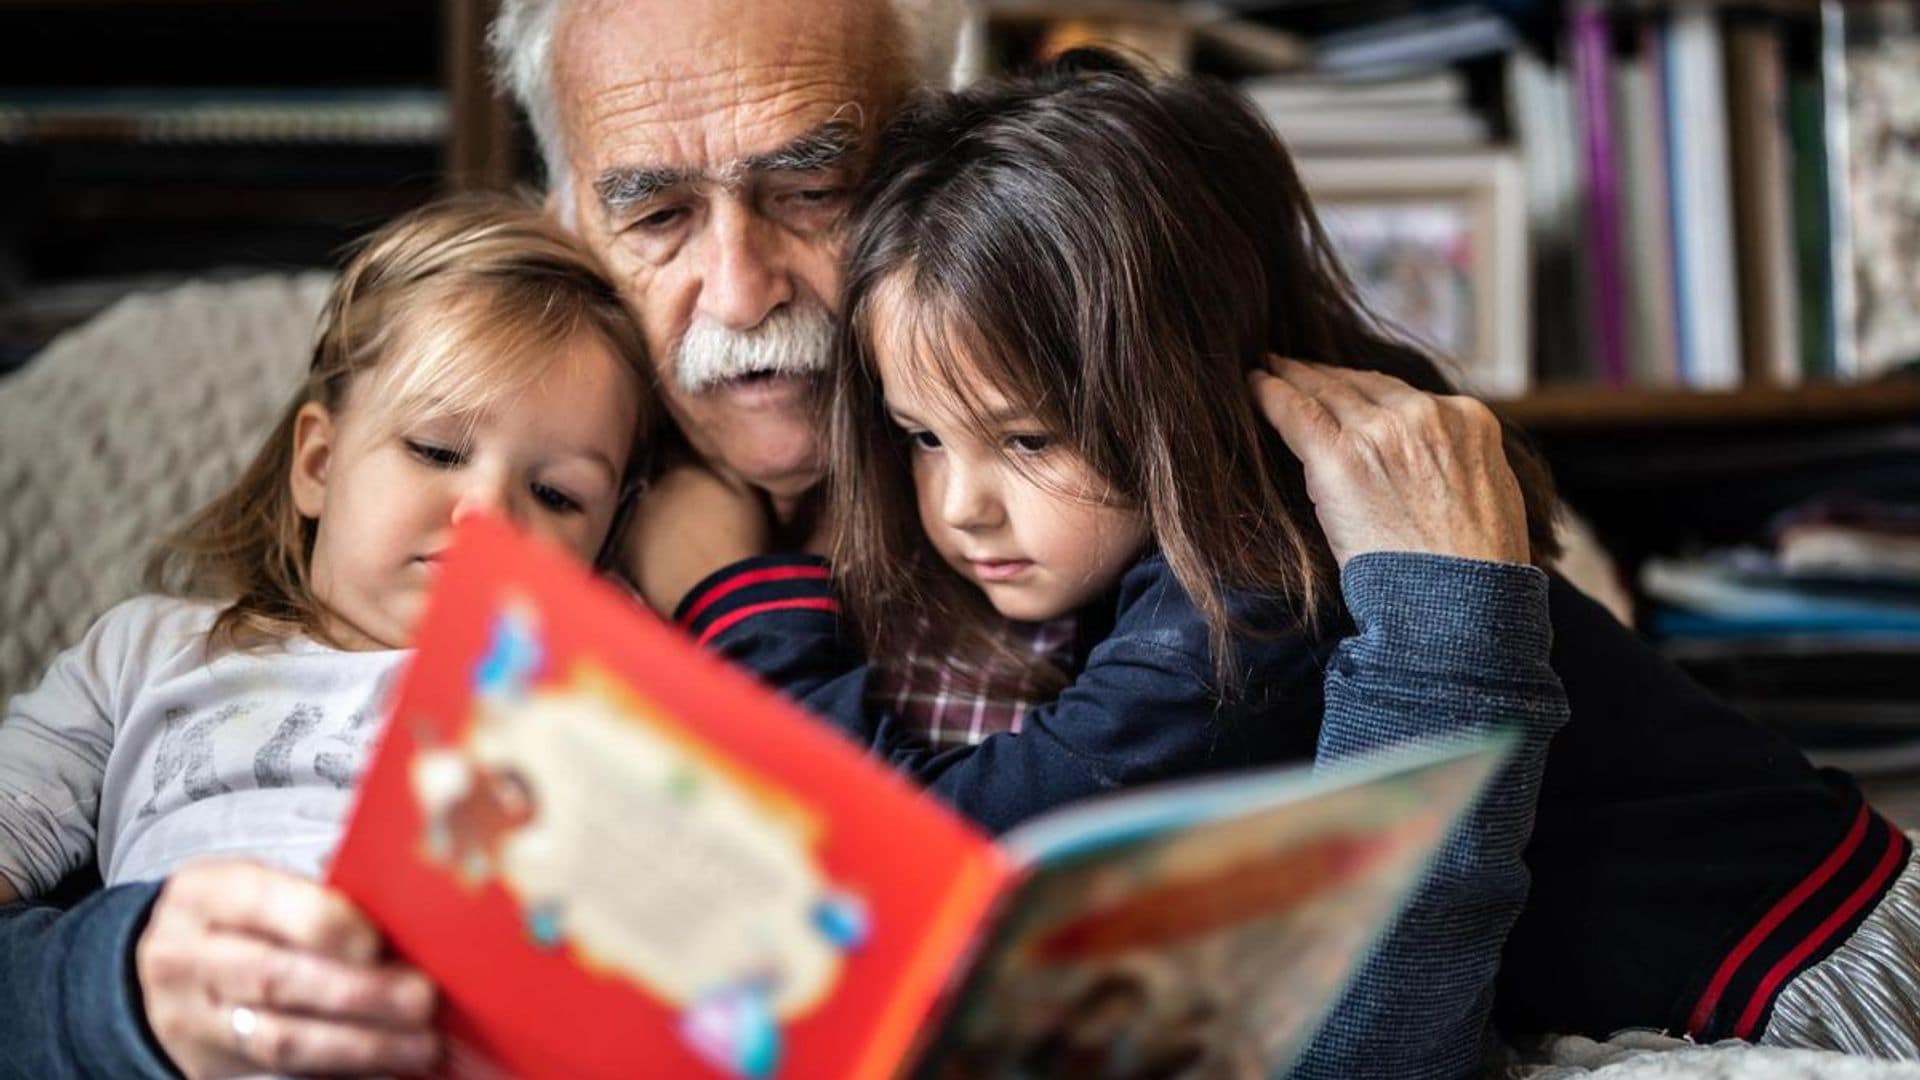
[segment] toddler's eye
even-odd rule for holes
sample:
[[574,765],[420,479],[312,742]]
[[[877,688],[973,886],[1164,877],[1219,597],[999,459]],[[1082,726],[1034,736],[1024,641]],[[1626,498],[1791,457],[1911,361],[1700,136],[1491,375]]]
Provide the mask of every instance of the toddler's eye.
[[574,498],[560,490],[544,484],[534,484],[532,490],[539,503],[548,510],[556,513],[567,514],[579,513],[583,511],[582,505]]
[[942,445],[938,437],[930,431],[914,431],[907,433],[907,438],[914,450],[921,451],[931,451],[939,449]]
[[460,450],[414,439],[404,439],[403,441],[409,453],[423,463],[436,468],[447,469],[455,468],[464,463],[464,455]]
[[1021,434],[1008,436],[1007,445],[1018,454],[1027,455],[1039,455],[1050,449],[1053,440],[1048,434]]

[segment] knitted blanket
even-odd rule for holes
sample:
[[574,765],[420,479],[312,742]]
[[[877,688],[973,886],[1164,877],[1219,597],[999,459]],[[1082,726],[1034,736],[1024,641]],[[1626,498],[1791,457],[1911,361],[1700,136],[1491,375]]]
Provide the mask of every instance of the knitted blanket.
[[329,275],[262,275],[221,284],[197,283],[128,298],[50,343],[26,368],[0,382],[0,701],[34,685],[55,653],[78,640],[92,621],[109,607],[139,591],[139,572],[156,538],[234,479],[299,383],[307,364]]

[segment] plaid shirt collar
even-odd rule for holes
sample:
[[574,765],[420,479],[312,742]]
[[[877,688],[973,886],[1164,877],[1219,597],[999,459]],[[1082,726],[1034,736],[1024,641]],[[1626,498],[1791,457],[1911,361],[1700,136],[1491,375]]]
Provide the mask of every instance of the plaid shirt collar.
[[[1019,733],[1026,711],[1039,700],[1039,690],[1025,672],[974,671],[955,663],[952,657],[912,647],[898,662],[878,664],[869,699],[902,719],[933,747],[975,745],[994,733]],[[1009,644],[1044,657],[1063,669],[1070,670],[1078,625],[1076,617],[1068,616],[1042,623],[1003,623],[1001,633]]]

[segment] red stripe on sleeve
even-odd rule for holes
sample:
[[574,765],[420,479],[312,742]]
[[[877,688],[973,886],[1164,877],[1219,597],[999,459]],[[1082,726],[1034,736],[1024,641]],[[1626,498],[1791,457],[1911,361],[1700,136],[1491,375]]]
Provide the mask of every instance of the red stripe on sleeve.
[[778,610],[813,610],[838,612],[838,603],[831,598],[823,597],[795,597],[746,606],[731,612],[717,619],[696,640],[703,646],[720,633],[742,621],[755,615]]
[[1848,833],[1842,842],[1813,872],[1777,903],[1725,958],[1691,1014],[1688,1033],[1697,1035],[1704,1032],[1726,986],[1748,956],[1798,907],[1829,880],[1857,849],[1865,834],[1870,812],[1863,803]]
[[746,572],[720,583],[697,601],[681,620],[682,626],[690,626],[706,610],[721,599],[741,589],[767,582],[790,580],[828,580],[829,572],[826,567],[809,565],[769,567]]
[[1830,938],[1837,928],[1849,920],[1885,883],[1896,867],[1903,846],[1900,834],[1890,828],[1887,848],[1868,880],[1862,884],[1805,939],[1770,969],[1743,1010],[1734,1033],[1740,1039],[1751,1039],[1755,1025],[1773,993],[1794,969],[1816,948]]

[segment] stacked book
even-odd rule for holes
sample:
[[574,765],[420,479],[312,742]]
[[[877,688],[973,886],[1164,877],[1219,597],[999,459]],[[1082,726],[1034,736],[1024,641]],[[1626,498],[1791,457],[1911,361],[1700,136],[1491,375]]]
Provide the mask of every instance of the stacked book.
[[1476,147],[1491,141],[1487,120],[1470,105],[1467,84],[1458,65],[1479,58],[1504,54],[1516,45],[1510,24],[1483,5],[1467,3],[1371,21],[1312,37],[1304,70],[1247,79],[1240,86],[1297,155],[1349,151],[1403,153]]
[[1829,498],[1797,507],[1774,520],[1765,546],[1723,550],[1693,557],[1652,559],[1642,567],[1640,586],[1655,604],[1646,624],[1670,656],[1749,714],[1786,731],[1829,763],[1860,770],[1920,766],[1920,505]]
[[1529,386],[1525,189],[1517,155],[1497,144],[1497,125],[1476,95],[1475,69],[1494,71],[1516,40],[1508,23],[1481,4],[1462,4],[1309,35],[1311,64],[1306,70],[1246,79],[1240,87],[1292,151],[1331,246],[1365,305],[1390,330],[1441,359],[1458,385],[1486,397],[1512,397]]
[[1871,377],[1920,359],[1920,284],[1910,223],[1920,208],[1920,111],[1920,29],[1911,4],[1827,2],[1811,8],[1747,7],[1694,1],[1651,7],[1584,2],[1570,6],[1559,64],[1515,52],[1508,73],[1509,110],[1528,164],[1542,292],[1563,300],[1564,320],[1543,319],[1542,356],[1559,375],[1612,385],[1724,389],[1746,384]]
[[1486,120],[1468,106],[1465,80],[1456,69],[1443,68],[1399,77],[1355,76],[1321,72],[1260,77],[1242,82],[1241,89],[1262,112],[1296,156],[1354,152],[1410,152],[1469,148],[1486,144],[1490,136]]

